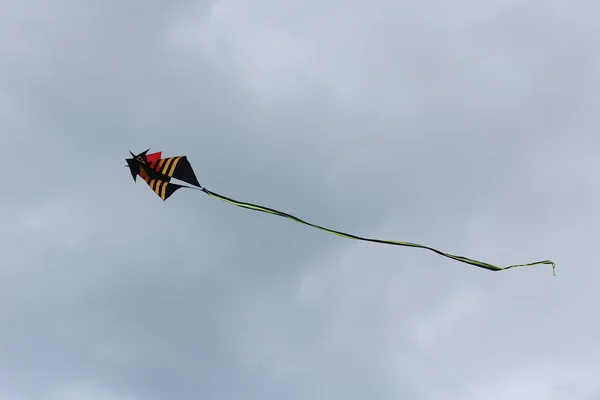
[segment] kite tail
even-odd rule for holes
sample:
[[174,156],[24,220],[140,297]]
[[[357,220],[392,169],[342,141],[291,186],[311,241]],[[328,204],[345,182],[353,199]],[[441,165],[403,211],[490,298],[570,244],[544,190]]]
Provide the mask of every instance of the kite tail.
[[545,264],[552,266],[553,275],[555,276],[555,264],[552,260],[547,260],[524,264],[518,264],[502,267],[476,260],[461,256],[453,255],[428,246],[409,242],[368,238],[346,233],[321,226],[308,222],[287,213],[266,207],[249,203],[238,201],[216,193],[209,190],[203,187],[187,187],[202,191],[208,195],[239,207],[271,214],[290,219],[299,223],[306,225],[346,238],[370,242],[410,247],[426,249],[453,260],[489,270],[492,271],[502,271],[517,267],[541,265]]

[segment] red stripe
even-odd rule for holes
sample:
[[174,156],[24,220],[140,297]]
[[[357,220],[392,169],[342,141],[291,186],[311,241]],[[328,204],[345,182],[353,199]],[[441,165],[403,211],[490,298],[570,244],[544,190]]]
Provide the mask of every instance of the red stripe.
[[147,154],[146,156],[147,162],[150,162],[159,160],[161,157],[162,152],[155,152],[157,153]]

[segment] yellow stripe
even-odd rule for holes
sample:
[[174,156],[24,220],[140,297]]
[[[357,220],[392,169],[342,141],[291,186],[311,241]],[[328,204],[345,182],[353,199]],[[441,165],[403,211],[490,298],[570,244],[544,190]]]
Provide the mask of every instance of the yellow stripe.
[[170,158],[166,159],[166,162],[163,169],[161,171],[162,174],[166,175],[166,171],[168,170],[169,166],[173,159],[174,158]]
[[179,156],[178,158],[177,156],[172,164],[171,168],[168,175],[170,177],[172,177],[175,169],[179,161],[182,157],[183,156]]
[[156,181],[156,186],[155,186],[151,189],[154,189],[154,193],[155,193],[160,196],[160,192],[159,194],[160,189],[160,185],[161,185],[165,182],[163,181]]
[[163,200],[165,200],[166,194],[166,188],[168,184],[167,182],[164,182],[163,187],[162,185],[161,195],[160,195]]

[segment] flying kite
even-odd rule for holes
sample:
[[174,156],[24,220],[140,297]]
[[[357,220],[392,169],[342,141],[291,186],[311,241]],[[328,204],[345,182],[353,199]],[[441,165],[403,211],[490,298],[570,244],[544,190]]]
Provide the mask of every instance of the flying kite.
[[[135,182],[139,175],[163,201],[167,200],[174,192],[181,188],[188,188],[201,191],[208,195],[239,207],[267,213],[290,219],[297,222],[346,238],[370,242],[418,248],[426,249],[448,258],[492,271],[501,271],[516,267],[546,264],[551,265],[553,269],[553,275],[555,275],[555,262],[547,260],[525,264],[519,264],[502,267],[460,256],[453,255],[424,245],[408,242],[367,238],[334,230],[305,221],[290,214],[266,207],[245,202],[238,201],[213,192],[201,186],[186,156],[162,157],[162,152],[148,154],[149,149],[135,156],[130,150],[131,158],[125,159]],[[187,183],[191,186],[171,182],[172,178]]]

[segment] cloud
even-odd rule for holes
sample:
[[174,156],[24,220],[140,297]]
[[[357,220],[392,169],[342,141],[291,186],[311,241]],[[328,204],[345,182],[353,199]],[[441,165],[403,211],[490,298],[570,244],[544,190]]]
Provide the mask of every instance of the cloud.
[[[0,206],[0,326],[0,398],[27,399],[287,398],[291,399],[368,398],[505,398],[592,399],[598,396],[595,304],[595,239],[598,235],[596,208],[598,57],[595,42],[598,7],[591,3],[493,2],[463,3],[339,2],[179,2],[13,2],[6,6],[0,25],[6,40],[0,46],[6,60],[0,67],[0,113],[6,133],[0,137],[8,173]],[[168,154],[187,154],[205,187],[228,196],[277,208],[326,226],[368,236],[412,241],[501,265],[553,258],[558,264],[556,278],[546,266],[492,273],[448,260],[427,251],[349,241],[278,218],[235,208],[198,193],[181,191],[164,204],[141,182],[133,184],[122,164],[129,151],[149,148]]]
[[482,291],[475,290],[471,290],[457,293],[430,316],[424,316],[417,322],[413,333],[415,342],[426,352],[435,352],[441,349],[445,350],[451,347],[449,344],[456,345],[457,341],[469,339],[464,336],[474,331],[473,323],[479,321],[485,309],[490,306],[488,299]]
[[58,388],[49,395],[44,398],[48,400],[127,400],[131,400],[131,397],[116,394],[96,384],[84,382],[82,383],[76,383],[63,386]]

